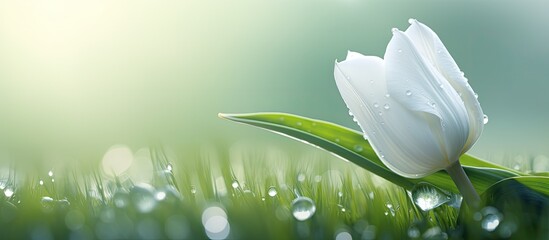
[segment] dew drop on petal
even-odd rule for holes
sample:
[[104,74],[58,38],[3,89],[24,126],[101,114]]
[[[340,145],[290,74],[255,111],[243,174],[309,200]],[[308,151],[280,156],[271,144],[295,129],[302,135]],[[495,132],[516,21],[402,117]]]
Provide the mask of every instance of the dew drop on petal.
[[373,103],[374,108],[378,108],[379,106],[380,105],[376,102]]
[[388,104],[384,104],[384,109],[388,110],[389,108],[390,110],[390,105]]
[[294,218],[300,221],[304,221],[312,217],[316,211],[316,207],[314,203],[310,198],[306,197],[297,197],[297,198],[293,200],[291,206],[292,214]]
[[478,94],[476,93],[474,93],[475,98],[479,99],[478,98]]
[[411,96],[412,94],[413,93],[409,90],[406,91],[406,96]]
[[486,124],[487,124],[489,120],[487,115],[484,115],[483,118],[483,123]]

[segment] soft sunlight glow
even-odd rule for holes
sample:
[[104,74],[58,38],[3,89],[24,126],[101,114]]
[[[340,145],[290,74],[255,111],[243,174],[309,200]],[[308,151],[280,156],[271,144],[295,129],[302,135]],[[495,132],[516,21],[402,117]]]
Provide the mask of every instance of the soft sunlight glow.
[[130,167],[134,159],[133,153],[130,148],[124,145],[115,145],[108,150],[103,157],[102,163],[103,171],[107,174],[111,176],[118,176],[127,171]]

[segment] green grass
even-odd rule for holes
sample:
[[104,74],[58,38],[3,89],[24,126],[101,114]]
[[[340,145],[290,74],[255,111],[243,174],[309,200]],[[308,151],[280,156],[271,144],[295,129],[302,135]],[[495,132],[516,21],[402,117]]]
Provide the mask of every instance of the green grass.
[[[443,231],[449,231],[454,228],[457,211],[446,205],[427,213],[420,212],[413,206],[404,190],[351,164],[317,151],[286,153],[280,149],[264,149],[251,151],[237,150],[216,152],[211,151],[193,159],[166,159],[161,151],[151,151],[155,175],[150,183],[134,183],[124,175],[113,179],[102,174],[99,170],[84,174],[76,170],[56,171],[51,178],[45,171],[15,183],[16,176],[4,176],[4,190],[10,188],[16,192],[12,196],[1,195],[0,230],[6,239],[75,239],[158,238],[183,237],[187,239],[203,239],[208,237],[201,219],[205,209],[214,206],[221,207],[226,213],[230,229],[228,238],[263,239],[332,239],[342,232],[347,232],[355,238],[405,238],[410,228],[417,229],[422,233],[433,227],[439,227]],[[292,214],[292,202],[298,195],[312,199],[316,208],[314,215],[306,221],[297,221]],[[151,199],[160,191],[167,195],[163,200],[153,200],[154,207],[141,208],[139,204]],[[268,194],[268,189],[276,189],[277,194],[273,197]],[[169,163],[173,171],[166,171]]]
[[[98,170],[89,172],[76,169],[58,169],[49,177],[47,169],[26,175],[25,179],[16,181],[15,170],[7,176],[2,176],[4,189],[13,189],[14,195],[0,194],[0,230],[3,239],[201,239],[220,237],[231,239],[349,239],[381,239],[426,238],[430,239],[461,238],[463,233],[462,228],[456,224],[459,210],[446,205],[427,212],[420,211],[410,200],[405,190],[351,163],[343,161],[317,149],[287,152],[283,149],[274,147],[257,148],[233,146],[229,148],[214,148],[190,154],[185,157],[167,157],[163,150],[150,150],[154,174],[151,182],[134,182],[125,175],[112,178]],[[292,214],[292,202],[299,196],[309,197],[314,203],[316,211],[312,217],[304,221],[297,221]],[[203,213],[214,211],[210,222],[203,222]],[[225,213],[230,231],[215,228],[223,225]],[[500,236],[504,230],[501,226],[488,236]],[[268,189],[276,189],[277,194],[273,196],[268,195]],[[213,227],[213,233],[220,231],[217,235],[207,231]],[[479,227],[481,221],[472,223]]]

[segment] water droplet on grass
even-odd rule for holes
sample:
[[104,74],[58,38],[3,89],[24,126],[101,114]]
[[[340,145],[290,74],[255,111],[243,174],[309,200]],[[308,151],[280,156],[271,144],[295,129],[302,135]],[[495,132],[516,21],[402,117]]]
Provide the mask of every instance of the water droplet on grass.
[[502,215],[496,208],[488,206],[489,207],[486,207],[481,210],[482,220],[481,225],[483,229],[490,232],[494,231],[499,225],[503,217]]
[[70,205],[70,202],[65,198],[57,201],[57,206],[62,209],[68,209]]
[[297,177],[297,181],[300,182],[306,181],[305,180],[306,177],[305,174],[301,173],[299,173]]
[[337,233],[335,237],[335,240],[352,240],[352,236],[349,232],[345,231],[340,231],[342,232]]
[[123,208],[127,206],[130,200],[129,199],[129,195],[127,192],[119,190],[120,191],[115,192],[112,199],[115,206],[119,208]]
[[190,190],[192,194],[196,194],[196,190],[197,191],[195,187],[196,186],[191,186],[191,190]]
[[4,191],[4,195],[8,198],[12,197],[14,193],[14,192],[11,188],[7,187],[9,188],[5,188]]
[[237,180],[234,180],[231,185],[234,189],[238,188],[239,186],[239,184]]
[[412,190],[411,195],[412,199],[416,206],[417,206],[423,211],[428,211],[450,201],[451,197],[446,193],[436,187],[426,183],[418,183]]
[[155,189],[151,186],[147,184],[141,183],[140,184],[133,186],[130,192],[130,197],[132,202],[134,206],[138,211],[143,213],[147,213],[151,211],[156,207],[157,201],[155,200],[154,193]]
[[294,199],[292,203],[292,213],[294,217],[295,218],[300,221],[304,221],[312,217],[316,211],[316,207],[314,203],[310,198],[306,197],[299,197],[295,199]]
[[51,169],[48,173],[48,176],[52,177],[53,176],[53,172]]
[[205,231],[207,235],[210,239],[226,239],[230,232],[230,225],[225,210],[220,207],[213,206],[204,210],[202,214],[202,222]]
[[363,147],[360,145],[355,145],[354,148],[355,151],[359,152],[363,151]]
[[268,195],[271,197],[275,197],[277,195],[277,191],[275,187],[273,186],[271,186],[268,190]]
[[414,227],[410,227],[407,232],[408,236],[411,238],[418,238],[420,235],[421,234],[418,228]]
[[488,214],[490,215],[485,216],[481,224],[483,229],[484,229],[491,232],[492,231],[494,231],[498,226],[500,222],[500,221],[499,217],[495,214]]
[[46,210],[52,210],[54,206],[55,202],[53,198],[46,196],[45,196],[41,198],[41,203],[42,207]]

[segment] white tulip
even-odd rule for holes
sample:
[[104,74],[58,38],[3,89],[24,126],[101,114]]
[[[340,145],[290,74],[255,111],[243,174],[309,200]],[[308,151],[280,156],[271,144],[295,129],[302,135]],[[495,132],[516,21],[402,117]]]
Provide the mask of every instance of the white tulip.
[[[348,53],[346,60],[335,64],[335,80],[342,97],[378,156],[387,167],[399,175],[410,178],[420,178],[440,170],[447,170],[464,196],[469,194],[462,191],[463,185],[468,185],[469,193],[472,188],[459,163],[459,157],[472,147],[482,132],[484,115],[476,96],[463,74],[438,37],[431,29],[416,20],[411,19],[409,28],[404,32],[393,28],[393,36],[387,47],[384,59],[373,56],[366,56],[353,52]],[[468,183],[457,183],[464,180]],[[474,190],[472,194],[478,196]]]

